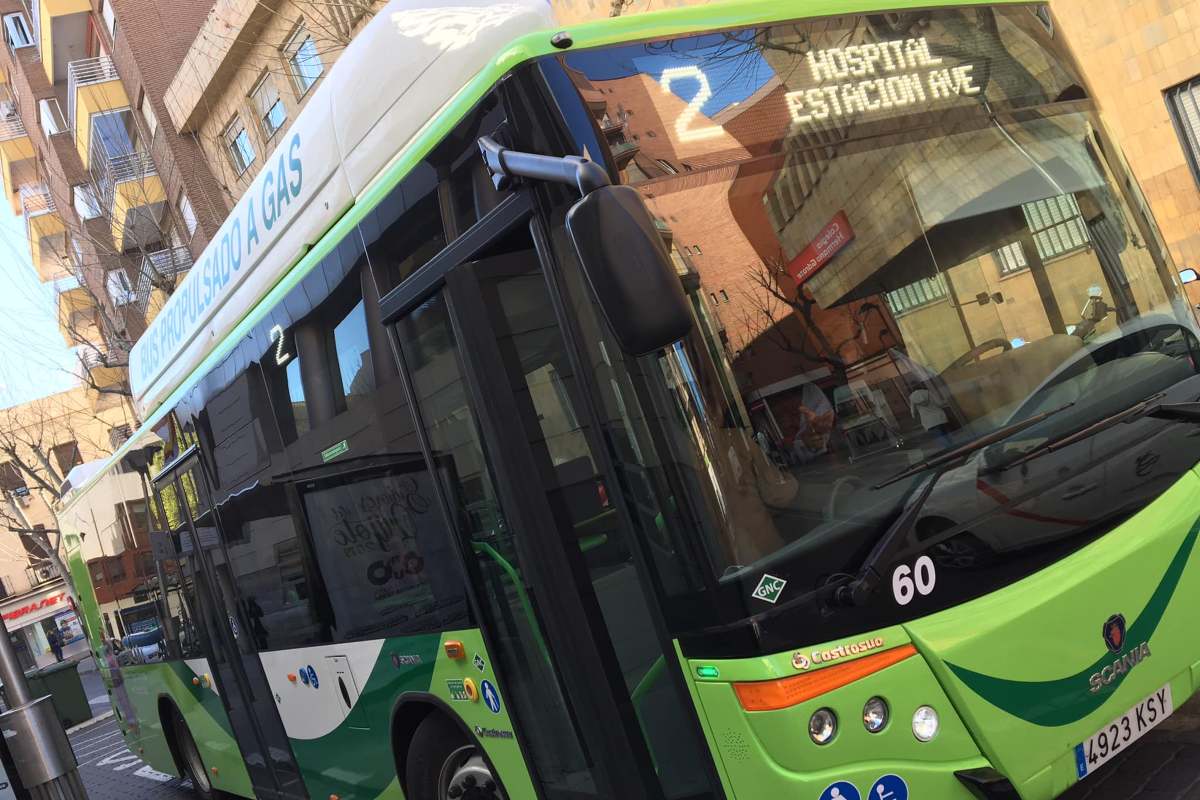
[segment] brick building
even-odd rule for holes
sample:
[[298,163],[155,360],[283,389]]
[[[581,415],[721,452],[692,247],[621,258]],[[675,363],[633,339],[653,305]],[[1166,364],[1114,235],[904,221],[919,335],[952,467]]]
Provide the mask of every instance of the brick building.
[[148,320],[198,254],[223,217],[214,180],[194,140],[177,135],[161,99],[207,10],[202,2],[176,3],[154,0],[2,0],[5,46],[0,61],[5,83],[0,93],[0,175],[14,211],[25,215],[33,264],[41,280],[55,283],[60,327],[68,345],[79,349],[82,379],[97,394],[126,391],[127,351],[145,329]]
[[227,208],[238,200],[313,93],[318,83],[360,28],[384,2],[380,0],[346,0],[337,4],[310,0],[218,0],[199,27],[164,96],[172,125],[199,145],[212,171]]

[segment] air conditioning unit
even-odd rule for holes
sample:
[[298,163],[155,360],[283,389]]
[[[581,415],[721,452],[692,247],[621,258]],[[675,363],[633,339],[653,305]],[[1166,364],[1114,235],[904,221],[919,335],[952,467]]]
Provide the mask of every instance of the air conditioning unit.
[[14,102],[8,101],[0,101],[0,118],[8,120],[15,119],[18,115]]
[[37,579],[41,582],[47,582],[55,578],[55,572],[53,567],[46,565],[48,566],[40,566],[36,568],[36,573]]

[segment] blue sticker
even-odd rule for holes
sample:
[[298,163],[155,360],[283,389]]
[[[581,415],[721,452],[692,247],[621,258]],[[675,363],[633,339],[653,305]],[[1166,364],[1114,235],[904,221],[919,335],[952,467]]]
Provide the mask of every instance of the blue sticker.
[[313,688],[319,688],[319,683],[317,675],[312,665],[310,663],[306,668],[307,677]]
[[308,674],[304,666],[298,670],[298,674],[301,680],[304,685],[308,685],[309,681]]
[[493,714],[498,714],[501,709],[501,702],[497,691],[494,685],[488,680],[483,680],[481,684],[481,693],[485,704]]
[[861,800],[861,795],[854,785],[846,781],[837,781],[826,788],[819,797],[819,800]]
[[870,790],[868,800],[908,800],[909,794],[908,788],[904,780],[895,774],[888,774],[877,779]]

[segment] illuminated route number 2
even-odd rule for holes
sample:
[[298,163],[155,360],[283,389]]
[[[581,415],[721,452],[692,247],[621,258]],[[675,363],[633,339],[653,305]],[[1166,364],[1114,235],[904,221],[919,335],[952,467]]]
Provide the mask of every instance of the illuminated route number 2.
[[693,80],[699,84],[697,92],[675,122],[676,137],[681,141],[694,141],[716,137],[723,134],[723,129],[719,126],[711,125],[699,127],[692,127],[692,123],[705,103],[713,96],[708,78],[700,68],[694,65],[668,68],[663,70],[660,81],[663,92],[669,92],[671,84],[676,81]]
[[936,572],[934,563],[929,556],[920,556],[912,567],[902,564],[895,569],[892,576],[892,585],[894,598],[899,605],[906,605],[911,602],[918,593],[923,596],[927,596],[933,591],[936,581]]

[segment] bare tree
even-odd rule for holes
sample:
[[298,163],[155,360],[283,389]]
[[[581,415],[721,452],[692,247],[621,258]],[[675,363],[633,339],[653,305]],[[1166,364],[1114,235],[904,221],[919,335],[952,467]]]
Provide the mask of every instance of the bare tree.
[[881,340],[892,333],[886,317],[876,301],[867,301],[832,312],[843,314],[850,332],[838,341],[832,341],[817,319],[817,302],[811,292],[795,284],[778,258],[760,262],[748,271],[749,287],[742,290],[744,300],[741,320],[745,344],[764,341],[799,358],[805,366],[824,364],[844,382],[853,354],[846,352],[855,341],[865,346],[871,336],[868,323],[873,314],[881,323],[875,335]]
[[90,413],[89,409],[66,407],[55,395],[18,407],[0,410],[0,458],[5,463],[0,475],[0,529],[7,530],[31,556],[37,551],[63,580],[70,595],[78,601],[76,589],[62,556],[62,532],[56,525],[40,526],[33,524],[30,513],[34,501],[39,501],[52,510],[61,499],[65,474],[55,452],[56,448],[72,442],[81,453],[84,447],[90,452],[104,453],[111,451],[111,442],[90,441],[75,422]]

